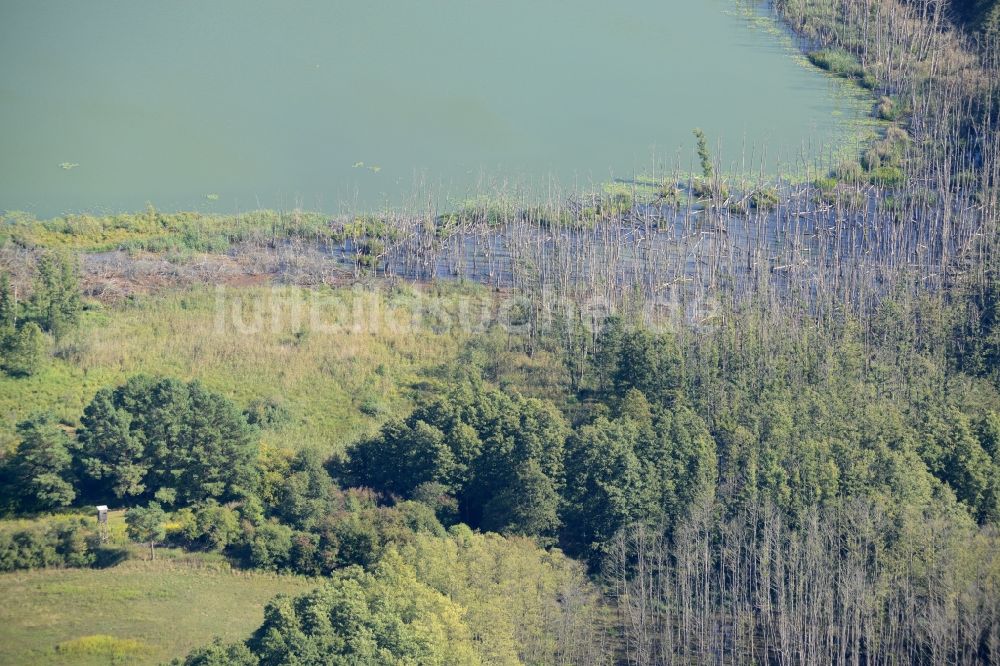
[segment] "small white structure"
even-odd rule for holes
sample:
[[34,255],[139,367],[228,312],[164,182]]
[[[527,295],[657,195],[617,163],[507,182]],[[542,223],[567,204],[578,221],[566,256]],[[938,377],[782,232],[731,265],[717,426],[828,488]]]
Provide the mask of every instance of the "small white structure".
[[109,509],[107,505],[96,505],[97,513],[97,517],[99,528],[99,537],[101,543],[106,543],[109,541],[108,518],[108,513]]

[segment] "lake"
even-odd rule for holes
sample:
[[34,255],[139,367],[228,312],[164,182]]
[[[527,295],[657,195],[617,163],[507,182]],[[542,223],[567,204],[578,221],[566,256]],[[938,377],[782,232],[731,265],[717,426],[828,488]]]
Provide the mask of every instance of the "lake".
[[724,165],[740,171],[787,170],[848,141],[861,110],[839,83],[796,60],[787,40],[746,17],[731,0],[628,0],[621,2],[532,0],[312,1],[185,0],[151,1],[2,0],[0,14],[0,210],[24,210],[43,218],[67,212],[120,212],[146,207],[228,212],[257,208],[302,208],[332,212],[406,206],[444,206],[477,194],[517,191],[540,197],[697,166],[691,128],[702,127]]

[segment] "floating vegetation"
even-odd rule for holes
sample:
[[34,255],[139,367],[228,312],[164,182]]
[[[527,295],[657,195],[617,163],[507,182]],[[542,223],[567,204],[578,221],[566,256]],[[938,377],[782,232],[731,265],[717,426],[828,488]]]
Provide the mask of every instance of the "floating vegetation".
[[210,201],[218,201],[220,197],[217,193],[211,193],[206,195],[206,199]]
[[59,167],[64,170],[70,170],[80,166],[78,163],[64,162],[59,164]]

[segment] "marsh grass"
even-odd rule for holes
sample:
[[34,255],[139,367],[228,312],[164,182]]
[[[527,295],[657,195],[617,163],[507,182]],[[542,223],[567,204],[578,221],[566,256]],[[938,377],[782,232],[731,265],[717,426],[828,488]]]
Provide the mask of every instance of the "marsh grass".
[[854,81],[863,88],[872,89],[876,87],[876,82],[873,76],[863,68],[861,64],[854,55],[843,49],[825,49],[807,53],[807,57],[812,64],[836,76]]
[[317,447],[329,453],[378,426],[388,415],[405,412],[412,403],[411,386],[422,380],[422,372],[454,357],[469,333],[454,326],[460,306],[485,298],[485,289],[454,284],[437,291],[405,286],[392,288],[385,286],[369,289],[232,288],[220,293],[209,286],[125,301],[111,306],[92,305],[67,350],[58,349],[47,368],[35,376],[20,379],[0,378],[0,412],[5,418],[2,442],[12,446],[14,422],[37,410],[52,410],[65,425],[73,427],[98,388],[116,385],[135,374],[144,373],[198,380],[236,401],[242,407],[280,396],[289,413],[284,424],[263,430],[264,443],[284,448]]

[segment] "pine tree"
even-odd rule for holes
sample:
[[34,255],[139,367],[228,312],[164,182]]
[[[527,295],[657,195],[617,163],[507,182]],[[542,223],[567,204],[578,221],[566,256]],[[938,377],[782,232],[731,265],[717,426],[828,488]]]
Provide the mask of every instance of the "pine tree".
[[37,373],[43,368],[46,352],[46,341],[45,336],[37,324],[33,322],[28,322],[17,331],[6,331],[2,362],[3,368],[7,373],[13,376],[29,376]]
[[17,305],[16,294],[10,282],[9,274],[4,273],[0,278],[0,329],[15,329],[17,322]]
[[22,508],[28,510],[50,510],[62,508],[72,503],[76,495],[70,476],[72,458],[68,449],[69,439],[50,413],[40,413],[18,424],[17,430],[21,440],[11,463],[12,471],[11,476],[20,497]]
[[29,310],[33,319],[46,331],[60,338],[77,323],[81,309],[79,278],[74,260],[66,256],[49,252],[42,255],[39,260],[33,294],[29,304]]

